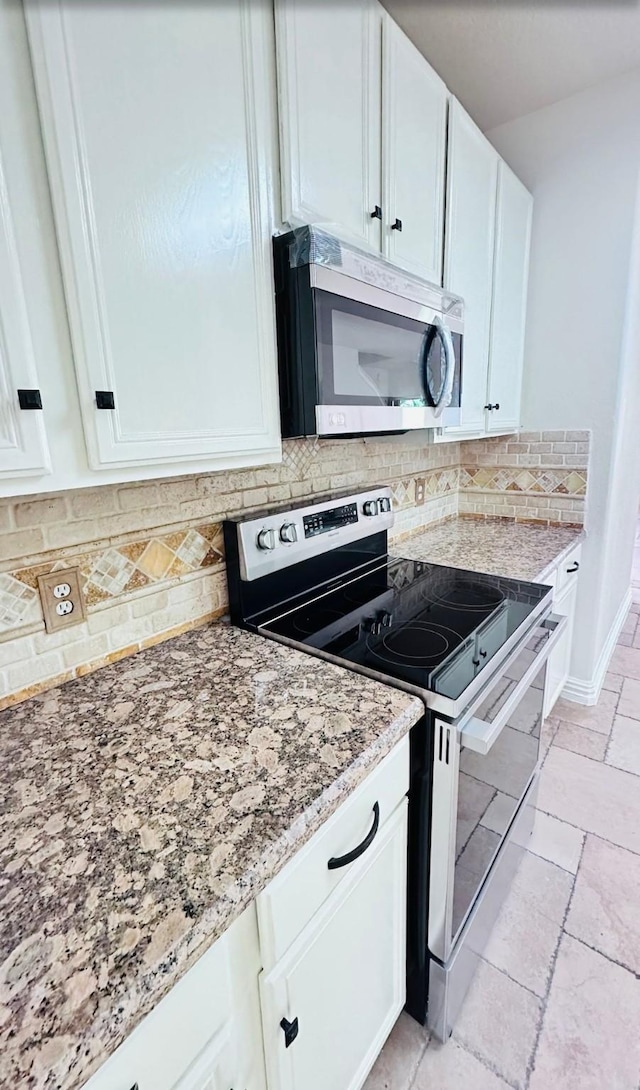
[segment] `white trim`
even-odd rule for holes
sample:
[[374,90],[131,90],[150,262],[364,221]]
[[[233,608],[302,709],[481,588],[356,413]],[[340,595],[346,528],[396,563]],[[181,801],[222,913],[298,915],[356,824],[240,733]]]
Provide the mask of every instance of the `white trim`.
[[599,657],[591,682],[569,676],[561,694],[563,698],[583,705],[594,706],[598,701],[605,677],[609,667],[609,663],[632,602],[632,591],[630,586],[619,608]]

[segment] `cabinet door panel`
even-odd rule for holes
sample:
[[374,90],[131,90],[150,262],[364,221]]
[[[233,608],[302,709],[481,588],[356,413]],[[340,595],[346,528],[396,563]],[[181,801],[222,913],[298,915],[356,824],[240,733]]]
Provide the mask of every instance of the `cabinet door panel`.
[[276,0],[276,23],[283,220],[294,225],[310,223],[330,223],[338,234],[379,246],[380,222],[370,214],[380,202],[380,18],[370,0],[354,0],[341,6],[312,0]]
[[[8,478],[49,473],[50,464],[42,410],[21,410],[18,400],[18,389],[38,389],[40,385],[37,374],[28,316],[25,303],[24,286],[15,243],[15,229],[3,165],[3,149],[0,142],[0,478]],[[3,135],[0,127],[0,141]]]
[[498,183],[493,294],[488,395],[488,402],[501,406],[487,413],[487,431],[493,433],[519,427],[524,349],[524,344],[532,207],[532,196],[502,160],[498,170]]
[[[383,238],[385,255],[392,261],[433,282],[441,284],[443,234],[447,96],[446,87],[414,45],[388,16],[383,23],[383,155],[385,185],[383,195]],[[401,221],[402,231],[391,228],[397,218]]]
[[561,694],[570,673],[570,665],[575,611],[578,585],[576,580],[568,585],[558,597],[554,598],[553,609],[554,614],[568,617],[569,621],[564,636],[549,655],[545,693],[545,716],[551,713],[554,704]]
[[451,99],[449,111],[449,139],[444,271],[444,286],[465,299],[461,423],[458,428],[447,429],[447,434],[484,432],[489,348],[494,246],[494,234],[498,154],[457,101]]
[[[322,909],[275,968],[261,979],[261,988],[268,1083],[270,1090],[359,1090],[404,1004],[405,986],[406,827],[406,799],[379,833],[378,841],[354,868],[353,876]],[[298,1035],[287,1049],[281,1019],[298,1019]]]
[[[124,7],[44,3],[30,7],[29,26],[61,252],[84,425],[92,466],[146,464],[278,449],[267,168],[272,120],[268,62],[268,17],[262,6],[247,3],[186,6],[149,3]],[[96,409],[95,390],[113,391],[116,410]]]

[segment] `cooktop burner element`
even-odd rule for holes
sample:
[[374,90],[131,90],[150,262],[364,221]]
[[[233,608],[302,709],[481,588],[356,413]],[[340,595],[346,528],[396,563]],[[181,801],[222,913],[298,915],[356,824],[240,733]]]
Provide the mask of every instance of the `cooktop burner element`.
[[294,614],[292,619],[293,627],[296,631],[302,635],[309,636],[327,627],[341,618],[342,614],[338,609],[316,608],[309,609],[301,609]]
[[499,606],[504,599],[505,595],[500,589],[483,583],[460,580],[453,586],[441,594],[428,589],[427,594],[427,600],[437,605],[464,611],[491,611]]
[[367,645],[368,652],[390,666],[400,663],[415,669],[430,668],[439,663],[460,641],[459,635],[454,631],[441,626],[422,621],[414,621],[389,632],[378,642],[368,638]]

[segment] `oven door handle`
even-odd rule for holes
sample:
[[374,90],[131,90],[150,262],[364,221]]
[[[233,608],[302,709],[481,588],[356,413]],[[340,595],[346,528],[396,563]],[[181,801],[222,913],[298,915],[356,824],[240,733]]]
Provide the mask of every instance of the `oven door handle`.
[[568,621],[568,617],[551,614],[538,626],[551,631],[543,647],[536,655],[534,660],[530,665],[499,712],[495,719],[488,721],[473,716],[462,726],[460,740],[462,746],[482,755],[487,755],[528,688],[553,649],[566,632]]

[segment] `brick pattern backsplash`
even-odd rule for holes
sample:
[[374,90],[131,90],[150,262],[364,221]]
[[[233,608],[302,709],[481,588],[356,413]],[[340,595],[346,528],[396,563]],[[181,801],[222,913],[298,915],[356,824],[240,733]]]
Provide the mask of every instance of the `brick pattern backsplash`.
[[[396,541],[424,525],[461,514],[477,517],[497,516],[582,523],[584,519],[588,432],[554,432],[462,443],[427,445],[419,434],[382,439],[330,441],[304,440],[284,442],[282,463],[276,466],[82,490],[0,501],[0,707],[53,684],[91,670],[226,612],[227,598],[221,525],[225,517],[338,491],[356,490],[380,483],[391,486],[396,517],[393,537]],[[46,635],[37,588],[37,575],[71,565],[80,567],[87,608],[87,622],[60,634]],[[424,502],[416,504],[416,484],[423,486]]]

